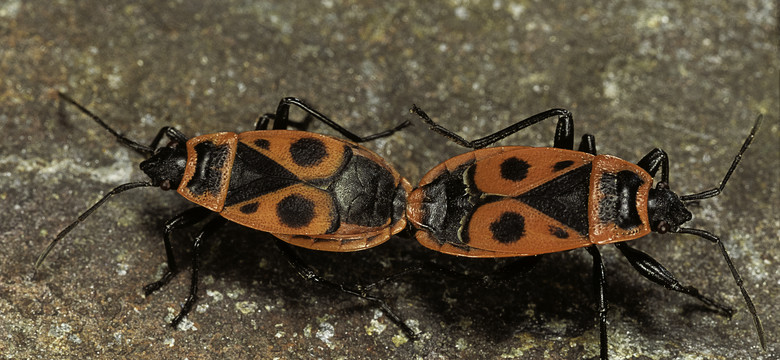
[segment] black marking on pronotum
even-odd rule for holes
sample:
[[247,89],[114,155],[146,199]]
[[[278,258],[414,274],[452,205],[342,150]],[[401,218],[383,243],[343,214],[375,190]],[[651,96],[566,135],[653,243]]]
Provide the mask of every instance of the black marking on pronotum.
[[636,205],[636,195],[639,188],[644,182],[639,176],[629,171],[623,170],[616,174],[612,173],[603,173],[600,183],[600,191],[606,196],[599,203],[599,208],[598,215],[601,221],[614,223],[622,229],[630,230],[635,228],[642,224]]
[[[434,234],[433,238],[443,243],[455,241],[459,238],[466,245],[469,241],[467,232],[463,232],[460,237],[461,221],[473,212],[474,204],[469,194],[470,190],[476,188],[473,184],[474,161],[471,160],[444,174],[431,183],[424,186],[424,198],[421,204],[424,223],[430,225],[430,229]],[[464,183],[464,174],[468,175],[466,180]]]
[[197,161],[194,176],[187,182],[187,187],[194,195],[213,194],[219,194],[222,184],[223,175],[222,171],[225,163],[228,159],[230,149],[227,144],[217,145],[210,141],[204,141],[194,146],[197,156]]

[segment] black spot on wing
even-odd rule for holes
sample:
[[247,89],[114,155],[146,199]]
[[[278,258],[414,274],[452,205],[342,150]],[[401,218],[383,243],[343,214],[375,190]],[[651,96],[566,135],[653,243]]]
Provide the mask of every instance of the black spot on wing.
[[565,230],[559,227],[553,226],[551,225],[548,230],[549,230],[550,234],[558,238],[562,239],[566,239],[570,236],[569,235]]
[[490,230],[495,240],[503,244],[509,244],[519,241],[525,234],[525,219],[521,214],[513,212],[504,212],[499,219],[490,224]]
[[574,164],[574,161],[570,160],[563,160],[565,161],[560,161],[555,163],[553,166],[553,171],[556,172],[563,170],[569,167]]
[[269,140],[265,139],[258,139],[254,141],[254,143],[257,147],[262,149],[267,150],[270,148],[270,144]]
[[527,177],[530,166],[527,162],[523,160],[516,157],[506,158],[501,164],[500,167],[501,177],[504,179],[517,182],[521,181]]
[[294,163],[303,167],[311,167],[320,164],[327,155],[328,155],[326,146],[320,139],[304,137],[292,143],[289,150]]
[[291,228],[300,228],[309,225],[314,218],[315,214],[315,203],[311,200],[297,194],[293,194],[284,198],[277,204],[276,213],[281,223]]
[[246,214],[251,214],[255,213],[258,209],[259,207],[259,203],[257,202],[253,202],[241,206],[239,209],[240,212]]

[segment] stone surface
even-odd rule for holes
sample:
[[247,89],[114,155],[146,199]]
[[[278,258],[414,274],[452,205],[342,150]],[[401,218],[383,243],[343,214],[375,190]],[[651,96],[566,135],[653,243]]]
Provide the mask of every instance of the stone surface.
[[[128,1],[28,2],[10,0],[0,3],[0,201],[0,352],[4,358],[62,358],[453,359],[463,358],[576,359],[597,357],[598,347],[588,253],[580,250],[546,256],[534,270],[488,286],[427,271],[388,282],[381,290],[397,313],[422,332],[422,339],[408,343],[397,326],[367,302],[306,283],[291,269],[267,235],[230,225],[208,242],[198,305],[178,332],[165,326],[188,292],[187,270],[160,291],[144,299],[141,287],[161,274],[165,260],[159,232],[164,221],[189,206],[175,193],[149,189],[118,195],[64,239],[32,279],[32,264],[52,237],[115,185],[144,178],[136,166],[142,157],[122,147],[89,119],[56,100],[56,90],[66,91],[130,138],[147,143],[162,126],[172,124],[188,135],[251,129],[257,114],[273,111],[280,97],[297,95],[358,134],[370,134],[410,118],[416,126],[401,134],[366,144],[396,165],[414,183],[432,166],[463,150],[428,131],[407,109],[415,102],[439,122],[467,138],[478,138],[550,107],[564,107],[574,111],[576,132],[595,134],[599,151],[635,161],[656,146],[670,154],[672,187],[686,194],[717,185],[758,113],[765,113],[764,125],[722,196],[693,205],[694,225],[721,235],[761,314],[767,334],[768,350],[762,353],[743,301],[716,246],[690,236],[652,235],[633,244],[656,257],[684,281],[738,310],[731,320],[712,313],[690,298],[663,289],[638,276],[612,247],[603,248],[608,275],[610,354],[617,359],[776,359],[780,286],[777,279],[780,189],[778,25],[776,1],[716,2],[704,8],[693,1],[545,1],[359,2],[325,0],[315,4],[285,1]],[[506,262],[452,258],[423,249],[407,234],[369,251],[343,255],[300,250],[301,255],[327,276],[340,281],[372,281],[427,260],[478,275]],[[524,130],[501,143],[544,147],[552,142],[553,122]],[[173,240],[181,263],[186,264],[192,231],[181,231]],[[332,134],[319,123],[309,129]]]

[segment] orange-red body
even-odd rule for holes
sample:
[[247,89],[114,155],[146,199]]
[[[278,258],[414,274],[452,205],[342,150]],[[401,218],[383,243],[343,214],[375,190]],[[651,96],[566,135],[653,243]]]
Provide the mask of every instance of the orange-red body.
[[177,191],[190,201],[218,213],[230,221],[255,229],[268,232],[294,245],[325,251],[353,251],[369,248],[382,243],[403,229],[406,224],[404,213],[406,196],[412,190],[409,182],[380,157],[366,148],[344,140],[309,132],[280,130],[263,130],[240,133],[224,132],[190,138],[186,143],[187,159],[183,177]]
[[[554,148],[542,148],[510,146],[476,150],[452,158],[437,166],[425,175],[417,188],[408,197],[407,218],[418,229],[416,236],[421,245],[448,254],[471,257],[496,257],[527,256],[562,251],[597,244],[605,244],[635,239],[651,232],[648,217],[648,193],[653,183],[652,177],[637,165],[609,155],[593,155],[583,152]],[[620,192],[627,187],[620,181],[630,183],[631,193]]]

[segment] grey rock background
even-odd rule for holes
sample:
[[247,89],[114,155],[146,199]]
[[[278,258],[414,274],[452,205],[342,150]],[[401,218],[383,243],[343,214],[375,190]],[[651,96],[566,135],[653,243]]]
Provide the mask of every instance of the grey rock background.
[[[307,5],[288,1],[112,1],[5,2],[0,5],[0,229],[0,353],[5,359],[60,358],[453,359],[582,359],[599,355],[588,255],[581,250],[547,256],[530,274],[488,287],[430,272],[395,280],[381,289],[399,314],[424,333],[421,340],[408,343],[398,328],[368,303],[306,283],[287,264],[266,235],[231,225],[212,239],[202,268],[201,299],[180,332],[165,326],[187,294],[189,273],[185,271],[159,292],[145,299],[140,287],[157,278],[165,265],[159,227],[189,204],[174,193],[142,189],[113,199],[62,241],[32,280],[32,264],[50,239],[105,192],[118,184],[143,178],[137,167],[140,157],[116,143],[100,128],[69,106],[58,112],[55,90],[66,91],[131,138],[148,142],[161,126],[172,124],[188,135],[251,129],[256,115],[273,110],[281,96],[299,96],[358,134],[370,134],[411,118],[415,128],[366,145],[388,159],[414,183],[431,167],[463,150],[428,131],[407,109],[415,102],[444,125],[474,139],[550,107],[563,107],[574,111],[576,132],[595,134],[599,151],[635,161],[656,146],[665,149],[671,157],[672,186],[684,194],[717,185],[758,113],[765,113],[764,126],[722,196],[695,205],[693,224],[722,236],[763,318],[769,349],[761,353],[751,321],[722,257],[709,242],[689,236],[648,236],[633,243],[654,256],[684,281],[739,310],[731,320],[714,314],[687,297],[663,289],[639,277],[612,247],[603,250],[609,278],[610,354],[617,359],[777,359],[780,216],[779,78],[777,3],[773,1],[714,2],[705,8],[693,1],[527,1],[369,2],[325,0]],[[500,261],[459,259],[432,253],[404,234],[372,250],[347,255],[300,250],[301,255],[328,276],[340,281],[372,281],[419,262],[432,261],[479,275],[505,263]],[[501,144],[550,145],[554,127],[552,122],[524,130]],[[187,264],[190,231],[175,236],[180,263]],[[310,129],[330,133],[316,123]]]

